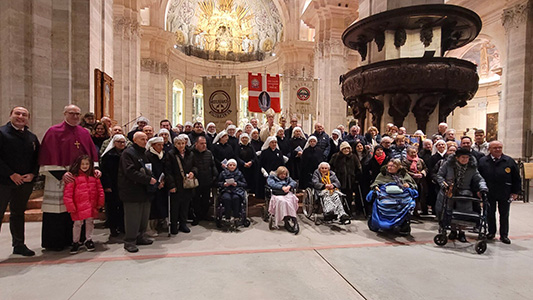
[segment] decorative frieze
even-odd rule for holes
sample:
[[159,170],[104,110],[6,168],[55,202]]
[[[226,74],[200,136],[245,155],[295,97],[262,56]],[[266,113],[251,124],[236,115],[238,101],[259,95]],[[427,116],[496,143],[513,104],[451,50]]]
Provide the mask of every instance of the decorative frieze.
[[168,65],[166,62],[162,62],[149,58],[142,58],[141,61],[141,71],[146,71],[157,74],[168,74]]
[[136,20],[122,16],[119,16],[114,18],[114,31],[117,33],[122,33],[125,38],[128,39],[132,37],[139,37],[140,35],[140,23]]

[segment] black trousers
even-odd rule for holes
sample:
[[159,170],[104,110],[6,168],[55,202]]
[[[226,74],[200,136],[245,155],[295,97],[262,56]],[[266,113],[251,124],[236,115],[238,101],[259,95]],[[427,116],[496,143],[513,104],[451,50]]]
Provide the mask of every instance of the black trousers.
[[170,221],[172,226],[177,226],[178,222],[180,226],[185,225],[187,221],[190,203],[192,199],[193,189],[185,189],[174,193],[170,193]]
[[210,192],[211,188],[207,186],[200,186],[196,188],[195,193],[193,204],[193,206],[195,214],[195,218],[198,220],[205,220],[207,217],[208,212],[210,204]]
[[235,219],[236,218],[240,217],[241,207],[241,197],[238,195],[233,193],[225,192],[221,194],[220,199],[224,208],[225,217],[229,219],[232,215]]
[[497,200],[493,199],[489,199],[489,207],[487,217],[487,221],[489,229],[488,230],[490,234],[495,234],[497,230],[496,221],[496,208],[499,212],[500,234],[501,237],[508,237],[509,227],[509,220],[510,204],[507,199],[499,199]]
[[110,230],[118,230],[121,232],[125,232],[124,225],[124,211],[123,204],[118,197],[118,193],[112,192],[105,192],[105,208],[107,220],[107,224]]
[[[14,247],[24,245],[25,241],[25,224],[24,213],[26,209],[27,203],[32,192],[33,187],[33,183],[25,183],[20,186],[14,186],[0,185],[0,214],[2,219],[9,203],[10,210],[10,229],[12,237],[12,246]],[[0,229],[1,227],[1,218],[0,220]]]

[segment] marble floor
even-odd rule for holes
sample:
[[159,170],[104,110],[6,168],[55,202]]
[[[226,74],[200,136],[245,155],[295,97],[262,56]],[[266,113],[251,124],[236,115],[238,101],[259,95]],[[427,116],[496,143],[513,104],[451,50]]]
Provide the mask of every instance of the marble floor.
[[[238,232],[224,232],[207,223],[193,227],[190,234],[181,233],[170,238],[165,234],[157,237],[152,246],[140,246],[140,251],[134,255],[125,252],[119,239],[110,238],[106,229],[95,229],[96,252],[83,252],[72,256],[67,251],[50,253],[40,250],[40,223],[27,223],[27,245],[38,252],[35,257],[25,258],[11,254],[9,227],[4,223],[0,236],[0,299],[281,299],[523,299],[531,299],[533,288],[531,281],[533,262],[533,204],[516,203],[512,204],[511,217],[511,245],[505,245],[497,240],[490,242],[486,254],[476,255],[472,243],[449,243],[443,247],[434,246],[432,240],[437,230],[436,222],[426,220],[413,224],[412,237],[398,237],[369,231],[364,221],[355,221],[348,226],[316,225],[300,216],[301,232],[295,236],[281,229],[270,231],[267,224],[259,218],[254,218],[251,226]],[[474,241],[474,235],[469,234],[470,241]]]

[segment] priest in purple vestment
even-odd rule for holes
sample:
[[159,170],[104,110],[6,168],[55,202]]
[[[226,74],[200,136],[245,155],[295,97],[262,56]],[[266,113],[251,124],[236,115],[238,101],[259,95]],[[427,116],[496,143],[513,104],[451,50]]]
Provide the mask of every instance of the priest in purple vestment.
[[[47,180],[45,184],[55,184],[56,186],[45,188],[45,194],[43,201],[42,245],[41,247],[54,250],[61,250],[72,243],[72,221],[69,214],[64,207],[62,199],[62,189],[63,185],[60,182],[66,171],[66,167],[70,166],[79,155],[85,154],[90,156],[94,161],[98,161],[98,155],[95,147],[89,132],[79,125],[80,121],[81,112],[80,108],[75,105],[67,105],[64,110],[64,121],[49,128],[42,141],[39,159],[39,164],[49,170],[47,175],[52,175],[56,180],[47,176]],[[52,192],[48,195],[46,195],[47,190]]]

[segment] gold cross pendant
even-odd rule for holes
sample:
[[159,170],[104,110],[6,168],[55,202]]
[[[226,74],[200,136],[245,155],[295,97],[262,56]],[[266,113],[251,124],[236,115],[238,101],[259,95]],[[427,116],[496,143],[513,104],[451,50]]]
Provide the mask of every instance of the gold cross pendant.
[[76,142],[74,143],[78,150],[80,148],[80,146],[79,148],[80,144],[76,139]]

